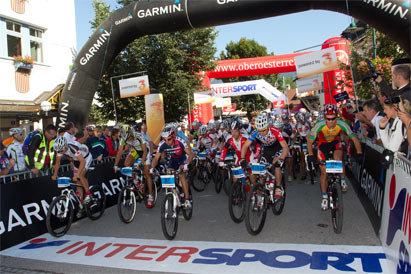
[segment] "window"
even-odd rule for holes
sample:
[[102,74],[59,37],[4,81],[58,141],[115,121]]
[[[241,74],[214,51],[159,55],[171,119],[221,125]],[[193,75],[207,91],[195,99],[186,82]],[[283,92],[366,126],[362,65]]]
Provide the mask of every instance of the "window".
[[27,25],[23,23],[19,23],[11,21],[7,19],[0,17],[0,56],[6,57],[21,56],[32,56],[35,62],[43,63],[44,60],[43,55],[43,38],[44,30]]

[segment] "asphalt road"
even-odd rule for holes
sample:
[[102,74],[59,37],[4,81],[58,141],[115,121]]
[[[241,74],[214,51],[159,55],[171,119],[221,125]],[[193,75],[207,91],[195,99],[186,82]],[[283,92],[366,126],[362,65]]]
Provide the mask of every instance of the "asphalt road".
[[[265,225],[261,233],[254,237],[247,232],[244,222],[238,224],[233,222],[229,217],[227,196],[222,192],[216,195],[213,184],[209,184],[204,192],[199,193],[194,191],[194,207],[193,218],[189,221],[185,221],[181,215],[175,241],[190,241],[256,243],[275,243],[298,244],[372,246],[380,246],[380,242],[374,231],[370,222],[354,191],[350,189],[344,196],[344,219],[343,230],[341,234],[334,234],[331,224],[330,211],[324,212],[320,209],[321,198],[318,182],[314,185],[308,184],[309,179],[305,183],[298,181],[288,184],[286,204],[283,213],[279,216],[273,215],[271,211],[267,212],[267,217]],[[116,206],[106,209],[102,218],[96,221],[91,221],[87,217],[72,225],[68,234],[75,235],[99,237],[165,240],[161,230],[160,217],[160,204],[164,196],[161,192],[155,207],[151,209],[146,209],[143,204],[138,204],[136,217],[132,223],[125,224],[119,220]],[[0,256],[0,273],[7,273],[147,273],[143,271],[139,271],[107,267],[89,266],[77,264],[46,262],[38,260],[24,259],[6,256]]]

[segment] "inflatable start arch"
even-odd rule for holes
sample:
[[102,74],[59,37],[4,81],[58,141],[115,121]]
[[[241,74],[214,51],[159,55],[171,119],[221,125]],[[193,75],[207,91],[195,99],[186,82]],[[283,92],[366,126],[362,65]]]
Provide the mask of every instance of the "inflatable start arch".
[[87,123],[90,106],[102,74],[119,52],[137,38],[147,35],[227,24],[288,14],[314,9],[319,9],[347,13],[347,3],[351,15],[373,26],[378,30],[388,35],[410,54],[410,16],[408,0],[326,0],[322,1],[260,0],[146,0],[133,3],[116,11],[107,18],[92,35],[79,53],[74,63],[63,92],[57,125],[62,128],[68,120],[74,122],[77,127],[81,128]]

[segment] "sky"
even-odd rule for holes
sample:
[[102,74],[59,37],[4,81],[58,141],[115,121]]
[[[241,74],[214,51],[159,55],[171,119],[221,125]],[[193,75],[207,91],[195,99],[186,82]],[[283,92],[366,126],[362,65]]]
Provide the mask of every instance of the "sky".
[[[350,23],[350,17],[338,13],[327,11],[312,10],[304,12],[241,23],[219,26],[215,27],[219,32],[214,45],[217,49],[216,57],[220,53],[230,41],[238,42],[242,37],[254,40],[267,48],[268,53],[272,52],[276,55],[292,53],[310,47],[320,45],[331,37],[339,37],[341,33]],[[76,16],[77,44],[78,53],[82,47],[92,33],[89,22],[94,18],[94,10],[92,6],[92,0],[75,0]],[[105,0],[112,10],[116,9],[117,5],[115,0]],[[315,47],[310,50],[319,50],[321,47]]]

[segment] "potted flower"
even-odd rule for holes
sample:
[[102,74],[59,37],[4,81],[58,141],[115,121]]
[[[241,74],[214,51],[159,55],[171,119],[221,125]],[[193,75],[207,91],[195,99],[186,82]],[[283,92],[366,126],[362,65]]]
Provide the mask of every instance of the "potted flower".
[[26,55],[25,57],[19,56],[13,56],[15,68],[16,70],[21,69],[25,69],[30,70],[33,68],[34,58],[30,56]]

